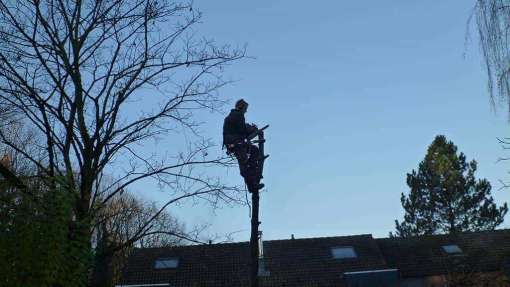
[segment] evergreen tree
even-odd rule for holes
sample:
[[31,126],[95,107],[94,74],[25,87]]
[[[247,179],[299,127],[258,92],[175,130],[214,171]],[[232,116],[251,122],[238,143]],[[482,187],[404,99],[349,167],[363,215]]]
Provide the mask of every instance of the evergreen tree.
[[492,230],[502,223],[508,210],[506,202],[498,208],[491,194],[491,184],[485,179],[476,180],[475,175],[477,164],[475,160],[467,162],[464,153],[457,153],[457,147],[440,134],[429,147],[424,160],[420,163],[417,171],[413,170],[407,176],[407,184],[411,190],[407,196],[402,193],[401,198],[402,205],[405,210],[404,220],[400,222],[396,221],[396,236],[403,237],[436,234],[450,234],[458,232],[471,231]]
[[[72,208],[75,203],[75,194],[69,191],[65,182],[65,178],[57,178],[50,182],[39,179],[33,179],[25,190],[14,188],[4,180],[0,180],[0,286],[23,287],[87,286],[89,280],[87,271],[92,267],[92,254],[87,241],[88,237],[72,233],[74,225],[83,224],[72,219]],[[68,262],[78,262],[73,265]]]

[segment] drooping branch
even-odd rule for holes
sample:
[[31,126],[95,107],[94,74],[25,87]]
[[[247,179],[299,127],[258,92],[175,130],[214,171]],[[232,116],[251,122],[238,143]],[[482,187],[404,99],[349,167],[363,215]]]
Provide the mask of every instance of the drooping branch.
[[509,114],[510,112],[510,44],[508,36],[510,32],[510,2],[507,0],[477,0],[475,8],[475,17],[477,24],[479,40],[480,45],[488,78],[488,88],[493,105],[496,105],[496,95],[506,104]]

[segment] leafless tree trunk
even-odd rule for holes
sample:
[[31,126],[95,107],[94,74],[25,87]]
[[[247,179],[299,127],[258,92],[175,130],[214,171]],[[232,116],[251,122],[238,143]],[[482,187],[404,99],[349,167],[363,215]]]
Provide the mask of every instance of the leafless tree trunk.
[[[0,0],[0,101],[14,108],[28,127],[36,131],[44,140],[38,143],[36,153],[28,147],[19,146],[10,136],[0,129],[0,141],[36,166],[40,175],[51,178],[56,176],[67,178],[72,192],[76,193],[75,218],[79,224],[75,233],[91,239],[93,220],[110,200],[130,186],[141,181],[153,180],[170,193],[169,198],[124,244],[133,244],[146,234],[152,222],[170,205],[187,198],[199,198],[215,204],[238,201],[238,190],[234,187],[225,186],[216,178],[207,176],[203,168],[231,165],[230,158],[206,158],[206,151],[213,145],[208,141],[200,138],[197,129],[198,125],[193,116],[196,111],[202,109],[217,110],[224,102],[217,94],[217,89],[229,83],[221,78],[222,69],[231,62],[244,57],[244,50],[215,45],[213,41],[193,38],[193,28],[201,19],[201,14],[189,4],[162,0],[80,0],[74,1],[52,0]],[[179,144],[168,148],[166,152],[149,154],[142,147],[159,137],[167,136],[178,128],[185,128],[192,132],[198,140],[189,144],[186,152],[178,152]],[[115,176],[114,183],[102,185],[103,173]]]

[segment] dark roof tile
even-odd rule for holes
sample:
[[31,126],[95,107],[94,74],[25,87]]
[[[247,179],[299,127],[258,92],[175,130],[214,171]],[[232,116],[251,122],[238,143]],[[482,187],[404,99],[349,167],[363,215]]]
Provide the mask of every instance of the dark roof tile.
[[[510,230],[498,230],[489,232],[476,232],[464,233],[456,235],[436,235],[406,238],[392,238],[376,239],[385,258],[390,267],[399,269],[403,277],[419,277],[429,275],[434,275],[445,274],[453,269],[452,264],[464,263],[469,265],[471,269],[476,269],[482,271],[495,271],[502,267],[502,263],[510,254]],[[459,255],[447,254],[441,247],[449,244],[456,244],[462,249],[463,253]]]
[[[308,283],[318,284],[322,286],[341,286],[341,277],[344,272],[365,270],[382,269],[387,267],[380,251],[375,241],[371,235],[284,240],[264,241],[264,247],[265,265],[271,276],[261,278],[262,285],[271,286],[287,286],[304,285]],[[136,249],[131,256],[125,269],[122,284],[170,283],[174,286],[190,286],[190,284],[199,284],[196,286],[236,286],[247,285],[249,278],[249,243],[242,243],[186,246],[171,248],[160,248]],[[353,246],[359,258],[353,259],[332,259],[331,248],[337,246]],[[154,260],[165,257],[179,257],[180,261],[177,269],[154,270]]]
[[[399,269],[402,277],[420,277],[429,275],[444,274],[450,267],[451,262],[462,260],[483,271],[494,271],[499,269],[510,250],[510,230],[502,230],[490,232],[466,233],[455,236],[438,235],[409,238],[395,238],[373,239],[371,235],[364,235],[264,241],[265,266],[271,275],[261,278],[261,286],[304,286],[308,284],[312,286],[343,286],[342,277],[343,272],[378,270],[390,268]],[[212,286],[247,286],[249,281],[249,243],[243,242],[224,244],[184,246],[169,248],[157,248],[135,249],[129,259],[123,275],[121,284],[146,284],[169,283],[174,287]],[[357,254],[358,258],[342,259],[333,259],[331,252],[331,247],[352,246]],[[154,269],[154,263],[157,258],[179,257],[179,266],[175,269],[158,270]],[[464,255],[449,255],[443,251],[441,247],[448,244],[457,244],[464,251]]]

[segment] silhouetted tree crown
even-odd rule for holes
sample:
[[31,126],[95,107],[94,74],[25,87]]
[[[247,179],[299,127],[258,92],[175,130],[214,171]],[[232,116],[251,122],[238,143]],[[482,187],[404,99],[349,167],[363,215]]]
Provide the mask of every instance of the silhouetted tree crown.
[[405,212],[404,219],[401,223],[396,219],[396,234],[390,234],[402,237],[436,234],[448,234],[469,231],[493,230],[502,223],[508,210],[506,203],[498,207],[491,195],[491,186],[487,179],[476,179],[475,174],[478,163],[474,160],[467,162],[466,157],[462,152],[458,152],[453,142],[447,140],[445,136],[439,134],[428,148],[425,158],[420,163],[418,169],[407,174],[407,184],[410,189],[409,195],[401,194],[401,202]]

